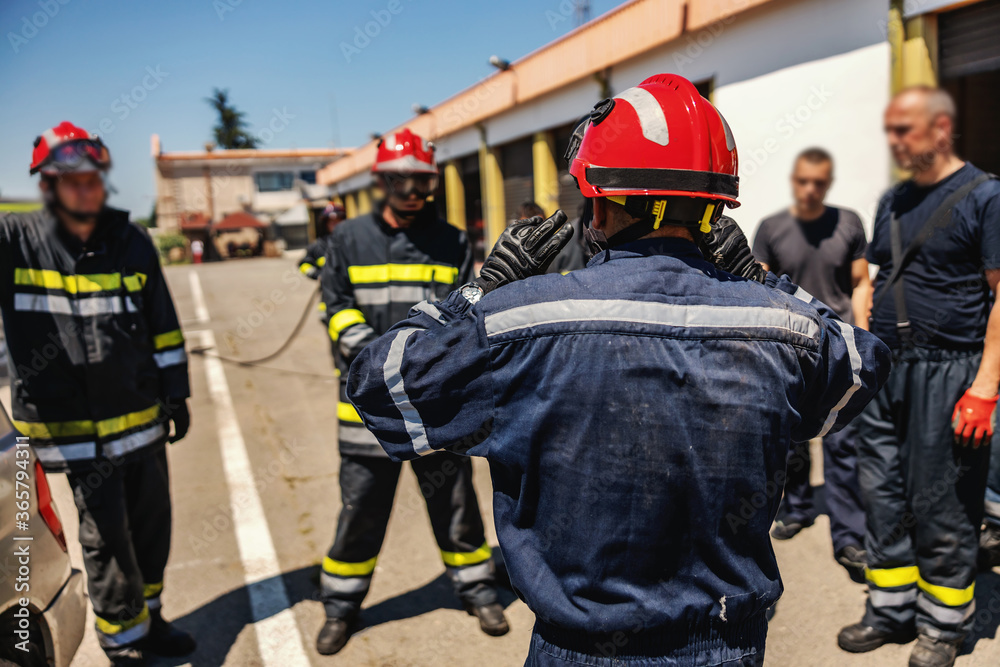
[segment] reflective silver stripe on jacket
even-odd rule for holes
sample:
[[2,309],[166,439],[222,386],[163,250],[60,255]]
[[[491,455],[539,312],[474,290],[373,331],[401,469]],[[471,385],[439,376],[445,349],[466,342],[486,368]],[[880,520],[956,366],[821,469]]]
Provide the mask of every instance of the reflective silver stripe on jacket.
[[851,325],[838,321],[836,323],[840,328],[847,346],[852,370],[852,384],[831,411],[817,437],[825,436],[835,423],[841,409],[845,407],[853,395],[861,386],[860,373],[862,369],[862,361],[855,340],[854,329]]
[[814,340],[819,336],[820,328],[814,320],[804,315],[780,308],[673,304],[646,301],[572,299],[563,301],[545,302],[517,307],[486,316],[485,325],[488,337],[547,324],[578,322],[623,322],[689,328],[754,330],[764,333],[768,331],[794,334]]
[[431,447],[423,424],[418,412],[407,395],[401,371],[401,366],[406,342],[409,337],[419,330],[415,328],[405,328],[396,333],[391,344],[383,368],[384,380],[391,396],[404,421],[405,428],[412,441],[414,452],[418,455],[424,455],[433,451]]
[[375,287],[368,287],[361,284],[354,286],[355,303],[359,305],[386,305],[393,303],[413,304],[422,301],[428,297],[430,290],[422,286],[402,285],[394,285]]
[[427,314],[441,324],[445,324],[447,323],[441,311],[434,305],[426,301],[422,301],[416,304],[412,309]]
[[180,364],[187,362],[186,350],[182,347],[155,353],[153,356],[155,362],[159,368],[164,368]]
[[117,439],[111,440],[102,444],[102,451],[106,457],[119,457],[129,453],[149,444],[166,435],[166,427],[162,424],[156,424],[151,427],[129,434]]
[[65,296],[46,294],[24,293],[14,293],[14,307],[16,311],[27,311],[88,317],[105,314],[117,314],[125,311],[134,313],[138,312],[131,299],[118,296],[90,296],[71,299]]
[[34,451],[37,459],[43,463],[67,463],[71,461],[89,460],[96,457],[96,442],[87,442],[59,445],[47,445],[34,447]]

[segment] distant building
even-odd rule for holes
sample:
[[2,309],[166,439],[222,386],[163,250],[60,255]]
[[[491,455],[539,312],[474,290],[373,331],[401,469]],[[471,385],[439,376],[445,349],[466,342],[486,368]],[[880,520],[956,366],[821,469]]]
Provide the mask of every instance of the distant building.
[[[394,128],[385,128],[386,138],[405,126],[435,142],[442,167],[441,189],[434,200],[451,223],[468,230],[481,252],[492,245],[521,201],[534,198],[547,213],[561,207],[573,218],[582,201],[562,157],[574,124],[601,99],[613,96],[657,73],[675,73],[690,79],[717,106],[732,127],[740,152],[741,208],[731,213],[749,233],[763,217],[789,204],[788,177],[795,154],[814,144],[829,149],[838,163],[830,201],[858,210],[869,226],[879,196],[898,175],[892,171],[882,128],[882,113],[892,93],[910,84],[940,84],[956,96],[960,110],[958,152],[991,172],[1000,169],[1000,126],[995,121],[1000,75],[1000,0],[632,0],[584,24]],[[376,155],[374,140],[319,171],[318,182],[331,186],[343,199],[349,215],[367,210],[371,200],[370,168]],[[571,2],[552,9],[539,15],[557,30],[574,25]],[[488,59],[486,52],[462,57]]]
[[211,222],[215,226],[233,213],[244,213],[270,227],[270,234],[292,247],[301,247],[314,237],[311,209],[325,205],[329,192],[328,188],[316,184],[316,174],[319,169],[350,153],[350,149],[244,149],[236,150],[208,149],[201,151],[163,152],[158,135],[152,135],[152,155],[156,165],[157,223],[161,233],[186,233],[206,229]]

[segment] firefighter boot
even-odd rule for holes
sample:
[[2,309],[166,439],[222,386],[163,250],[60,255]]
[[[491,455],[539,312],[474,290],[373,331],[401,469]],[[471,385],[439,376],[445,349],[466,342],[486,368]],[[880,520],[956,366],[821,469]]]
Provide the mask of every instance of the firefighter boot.
[[1000,566],[1000,526],[991,522],[987,522],[985,527],[981,534],[978,558],[978,563],[979,569],[985,571]]
[[963,640],[947,640],[935,638],[921,634],[911,654],[909,661],[909,667],[952,667],[955,663],[956,658]]
[[481,630],[486,634],[492,636],[501,636],[509,633],[509,625],[504,615],[502,605],[496,602],[479,606],[467,606],[466,611],[471,615],[478,617]]
[[338,653],[346,644],[354,629],[354,623],[348,620],[341,618],[327,618],[318,635],[316,643],[317,652],[322,655],[332,655]]
[[838,635],[838,644],[842,650],[853,653],[862,653],[870,651],[888,643],[906,644],[915,638],[915,631],[912,627],[908,629],[886,632],[860,622],[843,628]]
[[150,632],[143,640],[143,648],[150,653],[165,657],[176,657],[188,655],[196,649],[196,643],[192,636],[163,619],[161,609],[150,609]]

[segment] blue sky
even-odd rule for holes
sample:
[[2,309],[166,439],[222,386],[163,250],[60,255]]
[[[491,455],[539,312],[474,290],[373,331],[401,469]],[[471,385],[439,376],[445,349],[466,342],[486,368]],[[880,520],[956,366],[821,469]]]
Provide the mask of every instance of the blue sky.
[[[66,119],[103,134],[114,158],[112,205],[132,210],[135,218],[148,215],[154,200],[153,166],[150,154],[150,134],[159,133],[165,150],[198,150],[210,139],[215,113],[204,101],[214,87],[228,88],[235,104],[246,113],[251,129],[265,128],[276,115],[287,119],[287,126],[266,145],[273,148],[359,145],[374,131],[384,131],[410,118],[412,103],[432,105],[491,73],[487,60],[494,53],[513,61],[574,28],[573,0],[506,0],[499,2],[456,0],[362,0],[321,2],[317,0],[1,0],[0,89],[0,197],[37,196],[37,187],[28,172],[32,141],[41,131]],[[591,0],[592,18],[621,3],[615,0]],[[368,26],[368,44],[357,33],[377,19],[382,24]]]

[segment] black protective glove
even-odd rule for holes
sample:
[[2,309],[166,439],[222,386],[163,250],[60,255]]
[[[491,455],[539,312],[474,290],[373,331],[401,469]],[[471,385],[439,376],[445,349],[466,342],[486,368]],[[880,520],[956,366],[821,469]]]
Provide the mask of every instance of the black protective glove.
[[173,435],[169,436],[169,442],[174,443],[185,437],[190,427],[190,414],[186,399],[181,398],[177,399],[167,399],[165,411],[169,419],[173,424]]
[[763,283],[768,272],[754,259],[746,238],[738,225],[733,219],[723,216],[712,227],[711,231],[703,236],[699,245],[708,260],[720,269],[737,276]]
[[484,263],[476,281],[486,294],[500,286],[535,275],[544,273],[553,259],[572,238],[574,231],[562,209],[544,220],[539,216],[513,222],[501,235],[491,253]]

